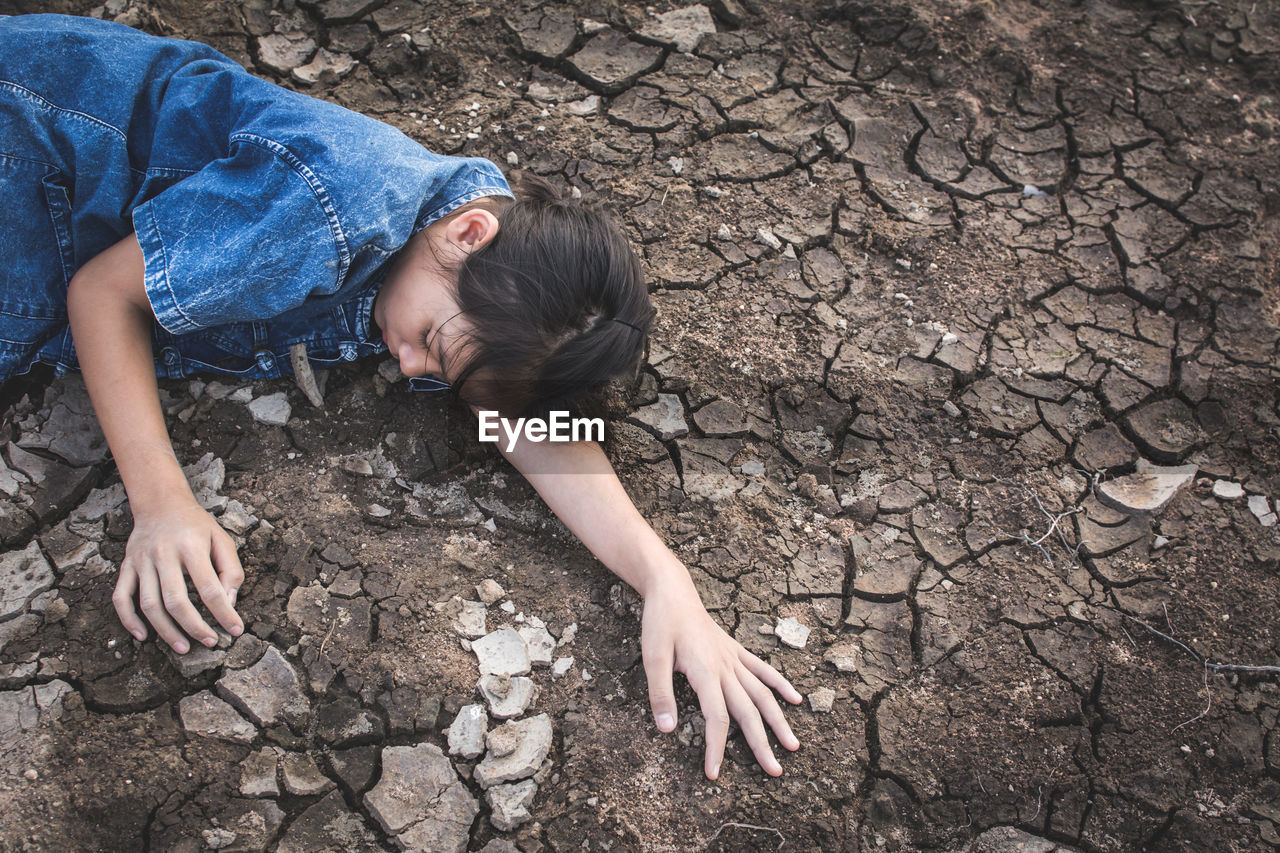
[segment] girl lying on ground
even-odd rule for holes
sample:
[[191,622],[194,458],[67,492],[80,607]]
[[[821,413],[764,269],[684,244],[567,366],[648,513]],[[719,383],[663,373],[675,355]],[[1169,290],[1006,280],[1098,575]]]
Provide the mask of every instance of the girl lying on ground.
[[[28,372],[37,363],[81,371],[129,499],[135,521],[113,599],[120,621],[140,641],[148,625],[179,654],[192,640],[213,646],[216,634],[191,601],[187,580],[216,622],[234,636],[244,630],[234,605],[244,574],[231,537],[194,500],[169,441],[155,381],[203,372],[261,380],[287,373],[297,343],[319,367],[390,351],[406,375],[447,382],[465,403],[513,418],[562,408],[595,385],[635,368],[653,315],[637,258],[616,226],[601,214],[560,199],[546,182],[527,180],[515,198],[499,169],[487,160],[436,155],[385,124],[256,78],[203,44],[151,37],[118,24],[42,14],[0,20],[0,381]],[[588,442],[555,443],[520,440],[502,452],[597,558],[643,596],[642,655],[656,725],[668,733],[678,724],[671,673],[682,672],[697,693],[706,722],[705,773],[717,779],[732,716],[766,773],[780,775],[765,727],[789,750],[799,748],[772,691],[797,704],[802,698],[787,680],[728,635],[706,612],[686,569],[636,511],[599,446]]]

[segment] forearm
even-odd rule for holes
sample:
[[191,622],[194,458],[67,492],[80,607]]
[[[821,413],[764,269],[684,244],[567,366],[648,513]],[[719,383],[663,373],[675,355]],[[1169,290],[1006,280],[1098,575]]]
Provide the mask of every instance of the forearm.
[[150,342],[153,319],[142,288],[143,266],[141,250],[132,235],[89,261],[75,276],[68,293],[68,311],[71,329],[84,379],[100,424],[114,458],[135,514],[194,500],[171,446],[159,402]]
[[505,456],[527,479],[552,510],[606,567],[647,598],[657,586],[693,589],[687,570],[642,517],[628,496],[599,445],[593,442],[554,443],[529,441],[521,438]]

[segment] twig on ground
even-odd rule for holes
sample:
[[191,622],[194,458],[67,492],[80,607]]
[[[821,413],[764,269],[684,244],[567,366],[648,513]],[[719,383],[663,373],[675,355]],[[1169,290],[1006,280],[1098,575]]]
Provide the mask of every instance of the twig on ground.
[[764,832],[771,832],[779,836],[780,842],[777,849],[780,850],[785,844],[785,836],[776,828],[760,826],[745,823],[735,822],[728,822],[721,825],[711,837],[707,841],[708,845],[718,837],[725,828],[741,828]]
[[1100,605],[1105,609],[1110,610],[1140,625],[1153,634],[1175,645],[1184,651],[1209,671],[1218,672],[1250,673],[1259,674],[1280,675],[1280,666],[1266,665],[1250,665],[1213,663],[1204,658],[1188,646],[1170,635],[1160,631],[1142,620],[1128,613],[1105,605]]
[[327,645],[333,634],[338,620],[336,618],[331,621],[329,629],[319,648],[319,654],[323,654]]
[[1188,725],[1207,716],[1212,707],[1212,694],[1209,688],[1208,681],[1208,667],[1204,667],[1204,688],[1208,698],[1208,702],[1205,709],[1199,714],[1175,726],[1171,731],[1176,731],[1184,726]]
[[1051,522],[1047,531],[1037,539],[1033,540],[1025,530],[1018,535],[1011,534],[1004,531],[998,531],[1000,535],[1004,536],[1013,541],[1022,542],[1037,548],[1044,557],[1047,564],[1051,569],[1055,566],[1048,549],[1042,544],[1056,533],[1059,541],[1070,556],[1069,565],[1073,565],[1077,558],[1080,544],[1071,545],[1059,527],[1063,519],[1083,511],[1082,507],[1077,506],[1056,515],[1048,511],[1035,493],[1027,488],[1027,494],[1032,498],[1043,515]]

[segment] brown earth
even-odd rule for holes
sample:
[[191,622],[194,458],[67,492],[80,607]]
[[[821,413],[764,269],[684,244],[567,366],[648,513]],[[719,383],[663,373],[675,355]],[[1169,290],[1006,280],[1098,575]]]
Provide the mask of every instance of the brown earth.
[[[504,838],[523,850],[1265,850],[1280,846],[1279,528],[1262,524],[1280,496],[1277,318],[1280,25],[1268,2],[712,3],[715,31],[676,46],[651,27],[670,4],[212,0],[188,3],[0,1],[0,12],[63,11],[116,18],[155,33],[205,41],[269,78],[389,121],[435,150],[516,162],[615,210],[641,249],[659,308],[658,329],[610,451],[637,504],[691,569],[715,617],[804,691],[834,690],[829,713],[798,707],[788,715],[803,745],[770,780],[735,735],[719,782],[703,778],[696,698],[682,685],[683,729],[665,737],[651,724],[638,648],[638,601],[575,543],[502,459],[478,447],[468,415],[410,394],[385,365],[366,363],[329,375],[321,412],[288,381],[251,386],[253,397],[285,391],[294,411],[285,427],[262,426],[224,387],[169,382],[163,389],[178,456],[189,464],[210,453],[226,467],[209,500],[238,500],[248,580],[240,601],[251,635],[186,678],[155,642],[135,643],[117,623],[108,598],[131,523],[76,381],[64,378],[5,415],[6,465],[30,475],[0,481],[6,586],[0,620],[0,848],[18,850],[399,849],[362,797],[380,780],[384,747],[447,743],[442,731],[474,696],[475,657],[460,647],[452,617],[482,579],[496,579],[521,617],[488,608],[488,629],[538,615],[575,663],[563,677],[533,672],[555,735],[526,824],[499,833],[467,759],[452,764],[481,811],[459,836],[470,850]],[[270,645],[300,674],[304,710],[238,740],[199,735],[178,704],[260,659]],[[1197,465],[1197,476],[1155,515],[1128,515],[1103,505],[1094,490],[1134,471],[1138,460]],[[272,31],[355,58],[353,69],[309,85],[265,64]],[[241,774],[269,746],[291,761],[313,758],[321,778],[258,795]],[[803,650],[760,629],[791,616],[814,631]],[[679,408],[687,433],[655,417],[658,398]],[[334,609],[289,606],[301,589]],[[1217,480],[1242,485],[1241,498],[1216,497]]]

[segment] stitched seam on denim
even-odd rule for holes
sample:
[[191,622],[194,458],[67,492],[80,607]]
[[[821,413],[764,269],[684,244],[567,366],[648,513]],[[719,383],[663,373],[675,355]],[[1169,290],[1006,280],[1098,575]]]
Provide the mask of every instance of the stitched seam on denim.
[[9,153],[0,152],[0,161],[13,161],[19,163],[24,163],[42,166],[60,173],[62,170],[55,164],[44,161]]
[[24,96],[28,99],[36,102],[48,110],[64,114],[71,117],[79,118],[108,130],[120,137],[121,141],[127,141],[127,135],[118,128],[94,116],[75,110],[58,106],[40,95],[25,87],[11,81],[0,80],[0,89],[12,89],[20,97]]
[[142,173],[146,176],[160,176],[164,177],[171,176],[189,176],[197,173],[200,170],[170,167],[149,167]]
[[295,155],[287,147],[267,138],[248,133],[238,133],[231,136],[230,142],[240,141],[258,146],[277,156],[298,174],[309,186],[325,214],[339,255],[340,265],[335,284],[339,284],[345,279],[351,260],[348,245],[330,195],[318,177]]
[[[144,287],[150,303],[151,288],[146,287],[146,279],[159,279],[155,291],[160,292],[161,286],[168,305],[163,306],[163,311],[156,311],[156,305],[152,304],[153,313],[166,331],[172,331],[165,327],[159,317],[161,313],[171,313],[179,317],[194,330],[205,328],[202,324],[197,323],[184,312],[169,280],[169,262],[165,245],[159,234],[149,202],[134,209],[133,214],[148,217],[150,226],[146,234],[148,244],[154,242],[161,257],[161,270],[157,273],[144,276]],[[143,247],[144,257],[147,248]],[[135,236],[138,231],[135,224]]]
[[419,224],[415,227],[414,234],[426,227],[448,215],[461,206],[474,200],[485,196],[501,195],[505,197],[514,197],[508,189],[494,186],[478,188],[458,197],[434,211]]

